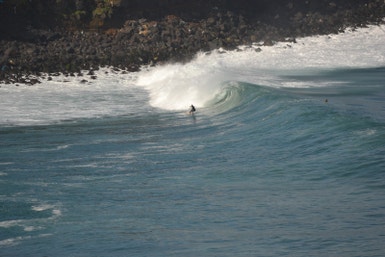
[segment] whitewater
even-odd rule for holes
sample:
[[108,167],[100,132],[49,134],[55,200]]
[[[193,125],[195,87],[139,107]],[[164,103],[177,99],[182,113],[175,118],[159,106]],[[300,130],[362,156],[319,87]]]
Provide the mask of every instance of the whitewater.
[[[385,231],[385,46],[385,25],[345,30],[345,33],[302,38],[269,46],[258,43],[233,50],[218,49],[211,52],[201,52],[187,63],[167,63],[142,68],[139,72],[128,73],[105,67],[95,71],[96,80],[86,76],[56,76],[33,86],[0,84],[0,256],[383,256]],[[191,103],[198,107],[195,115],[186,114]]]

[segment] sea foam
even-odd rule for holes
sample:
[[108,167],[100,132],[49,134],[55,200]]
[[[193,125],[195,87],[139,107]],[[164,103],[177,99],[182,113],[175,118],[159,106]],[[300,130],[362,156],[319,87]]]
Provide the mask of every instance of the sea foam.
[[279,42],[272,46],[265,46],[257,43],[250,46],[240,46],[237,50],[227,51],[221,49],[205,53],[198,53],[194,59],[187,63],[173,63],[158,65],[154,67],[144,67],[137,73],[121,74],[105,67],[96,72],[97,79],[82,84],[83,77],[53,77],[53,81],[43,81],[40,85],[28,86],[1,85],[0,90],[0,125],[7,126],[40,125],[83,119],[124,115],[134,115],[141,112],[147,112],[152,108],[177,111],[186,110],[192,103],[199,109],[207,106],[228,87],[239,82],[244,82],[267,87],[317,87],[332,86],[342,81],[328,81],[324,83],[310,80],[305,81],[288,80],[286,76],[298,75],[311,77],[321,71],[337,69],[349,69],[371,67],[385,67],[385,25],[345,31],[345,33],[321,36],[316,36],[296,39],[296,43]]
[[332,35],[316,36],[297,39],[295,43],[280,42],[272,46],[267,46],[256,44],[249,46],[242,46],[232,51],[217,50],[210,53],[199,53],[194,60],[186,64],[167,64],[146,69],[139,73],[136,84],[147,89],[151,97],[150,104],[159,108],[171,110],[187,109],[190,104],[194,104],[198,107],[203,107],[217,94],[219,94],[228,81],[237,81],[272,87],[298,87],[321,86],[341,83],[329,81],[327,84],[306,82],[289,81],[281,76],[294,75],[305,75],[310,76],[322,70],[380,67],[385,66],[385,25],[381,26],[371,26],[354,30],[350,29],[344,33]]

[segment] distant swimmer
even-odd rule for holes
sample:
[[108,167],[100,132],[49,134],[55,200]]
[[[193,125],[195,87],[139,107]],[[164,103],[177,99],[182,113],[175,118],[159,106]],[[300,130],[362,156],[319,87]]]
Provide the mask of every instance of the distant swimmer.
[[196,108],[192,105],[191,105],[189,110],[189,114],[191,115],[195,113],[193,112],[196,112]]

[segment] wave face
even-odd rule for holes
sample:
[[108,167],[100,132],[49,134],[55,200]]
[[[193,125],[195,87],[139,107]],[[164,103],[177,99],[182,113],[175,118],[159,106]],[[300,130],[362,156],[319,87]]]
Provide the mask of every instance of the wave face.
[[[343,34],[298,39],[296,43],[278,43],[274,46],[263,46],[241,47],[233,52],[220,50],[209,53],[199,53],[193,61],[183,64],[169,64],[143,69],[140,73],[120,74],[108,69],[101,69],[97,74],[99,80],[81,83],[82,77],[72,78],[60,76],[33,87],[1,85],[0,107],[3,111],[0,117],[0,124],[19,125],[47,124],[84,118],[103,117],[147,112],[152,108],[174,111],[186,110],[192,103],[199,108],[208,108],[222,96],[236,92],[232,91],[240,82],[270,88],[324,88],[330,92],[335,88],[344,89],[344,85],[355,83],[355,88],[360,87],[360,82],[369,83],[355,72],[360,70],[385,66],[384,26],[373,26],[369,28],[347,31]],[[229,108],[236,105],[233,98]],[[148,101],[150,106],[144,105]]]
[[342,78],[338,78],[334,81],[324,76],[327,80],[322,80],[322,73],[332,70],[357,69],[362,68],[385,67],[384,27],[372,27],[355,31],[348,31],[344,34],[313,37],[300,39],[295,43],[279,43],[272,47],[255,45],[251,47],[240,47],[239,51],[219,51],[199,54],[193,61],[186,64],[171,64],[149,69],[141,72],[136,83],[150,91],[150,104],[156,107],[169,110],[181,110],[193,103],[199,107],[205,107],[217,94],[221,94],[224,87],[227,87],[229,82],[244,82],[274,88],[295,88],[328,87],[345,83]]
[[[5,256],[290,256],[382,256],[384,252],[385,146],[385,34],[383,26],[350,31],[344,34],[300,39],[295,44],[281,43],[271,47],[263,46],[242,47],[237,51],[219,51],[199,54],[192,62],[145,68],[138,73],[122,74],[110,69],[99,69],[96,80],[80,83],[85,77],[58,77],[35,86],[0,85],[0,253]],[[191,103],[197,107],[197,113],[191,116],[185,113]]]

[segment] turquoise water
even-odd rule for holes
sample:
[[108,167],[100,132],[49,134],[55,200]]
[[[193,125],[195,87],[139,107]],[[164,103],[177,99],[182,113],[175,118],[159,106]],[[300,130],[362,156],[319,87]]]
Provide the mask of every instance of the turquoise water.
[[[119,74],[107,69],[98,72],[99,79],[88,84],[79,84],[80,78],[58,78],[34,87],[1,85],[0,170],[0,256],[383,256],[385,233],[385,54],[380,43],[383,30],[373,29],[365,47],[377,47],[376,57],[347,47],[343,38],[337,36],[329,43],[331,48],[344,47],[345,63],[336,63],[318,52],[312,57],[318,46],[314,43],[332,39],[318,38],[303,39],[310,50],[299,49],[309,60],[305,62],[295,53],[296,45],[289,48],[263,48],[262,52],[249,50],[202,55],[188,64],[173,64],[145,69],[138,74]],[[185,114],[190,103],[194,103],[198,110],[195,116]],[[366,31],[347,34],[355,47],[354,38],[370,33]]]

